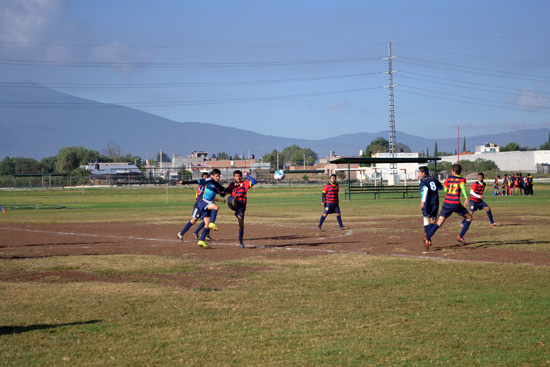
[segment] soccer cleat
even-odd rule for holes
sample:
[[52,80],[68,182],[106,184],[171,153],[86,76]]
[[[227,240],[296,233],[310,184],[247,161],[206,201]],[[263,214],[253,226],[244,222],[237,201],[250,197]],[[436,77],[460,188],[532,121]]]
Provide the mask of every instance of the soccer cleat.
[[490,224],[492,225],[490,226],[501,226],[500,222],[494,222]]
[[465,245],[467,245],[467,243],[464,238],[459,235],[458,237],[457,235],[457,241]]
[[341,229],[339,230],[347,230],[350,228],[348,227],[343,226],[339,228]]
[[200,237],[198,233],[196,232],[194,232],[194,236],[198,241]]
[[244,250],[245,246],[243,242],[240,242],[239,246],[242,250],[243,248]]
[[322,231],[322,229],[319,225],[317,228],[318,231]]
[[427,250],[430,250],[431,242],[432,241],[428,239],[427,236],[424,236],[424,243],[426,247]]
[[199,247],[208,248],[210,247],[203,241],[200,241],[200,239],[197,244]]
[[183,241],[183,235],[180,235],[182,234],[178,232],[177,236],[180,241]]
[[208,228],[211,229],[216,230],[214,231],[219,231],[219,229],[215,223],[209,223],[209,224]]
[[206,240],[210,241],[213,240],[210,236],[211,235],[207,235],[206,238]]

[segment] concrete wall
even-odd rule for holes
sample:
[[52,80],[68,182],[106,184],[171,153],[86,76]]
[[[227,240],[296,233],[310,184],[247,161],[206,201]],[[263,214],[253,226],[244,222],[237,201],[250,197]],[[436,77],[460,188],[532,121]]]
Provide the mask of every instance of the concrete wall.
[[[527,172],[534,173],[536,172],[537,163],[550,163],[550,150],[544,150],[542,151],[518,151],[493,153],[475,154],[460,156],[460,160],[474,161],[479,158],[494,161],[498,166],[501,171]],[[441,157],[443,162],[457,163],[457,155],[451,156]]]

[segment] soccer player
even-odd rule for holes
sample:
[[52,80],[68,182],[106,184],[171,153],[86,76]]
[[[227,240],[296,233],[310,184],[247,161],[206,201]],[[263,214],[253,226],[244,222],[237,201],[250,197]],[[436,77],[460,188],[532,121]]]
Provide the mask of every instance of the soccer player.
[[419,182],[421,193],[421,202],[420,206],[423,216],[423,222],[426,236],[436,222],[437,216],[439,209],[439,199],[438,190],[444,189],[443,185],[436,179],[430,176],[428,167],[422,165],[419,169],[419,176],[420,180]]
[[508,178],[508,176],[509,175],[505,174],[503,179],[502,188],[502,195],[507,195]]
[[526,195],[533,195],[533,189],[532,191],[533,185],[533,181],[532,177],[530,173],[528,173],[528,175],[526,178]]
[[517,197],[518,193],[519,189],[520,189],[521,175],[522,174],[518,173],[514,176],[514,181],[513,185],[514,191],[514,195],[516,195]]
[[[239,225],[238,239],[240,248],[245,248],[243,241],[244,229],[244,220],[247,202],[247,191],[253,186],[257,184],[256,180],[245,171],[235,170],[233,174],[235,182],[229,185],[226,189],[226,193],[229,193],[228,202],[229,208],[234,211]],[[250,180],[243,181],[243,175]]]
[[[470,202],[469,211],[472,216],[474,212],[478,210],[484,209],[487,213],[491,226],[500,226],[500,223],[494,221],[492,214],[491,209],[483,200],[483,193],[486,187],[486,183],[484,180],[484,173],[479,172],[478,175],[478,181],[474,182],[471,187],[470,194]],[[465,219],[464,219],[461,224],[462,227],[465,223]]]
[[335,213],[340,229],[343,230],[349,229],[348,227],[344,227],[341,218],[341,214],[339,206],[339,200],[338,196],[339,190],[339,186],[336,182],[337,178],[335,174],[330,174],[330,182],[325,185],[322,194],[322,204],[325,208],[324,212],[321,217],[319,222],[318,229],[321,230],[322,225],[328,214]]
[[7,212],[0,204],[0,209],[3,214],[6,214]]
[[225,189],[219,182],[221,177],[221,173],[219,169],[213,169],[210,174],[210,178],[195,180],[197,181],[180,181],[181,184],[198,184],[204,186],[204,188],[198,198],[197,201],[198,212],[200,213],[200,217],[204,219],[205,225],[202,231],[197,245],[206,248],[210,247],[204,242],[211,229],[218,231],[220,230],[215,223],[219,207],[214,201],[225,203],[226,199],[220,199],[216,198],[216,195],[225,196]]
[[[201,194],[204,189],[204,186],[199,184],[196,189],[196,200],[193,208],[192,217],[188,223],[184,227],[177,235],[178,239],[183,241],[183,237],[186,232],[195,224],[200,217],[200,214],[197,203],[199,198]],[[203,220],[194,233],[195,238],[198,240],[199,238],[199,232],[203,229],[205,225],[205,223]],[[205,179],[209,177],[209,174],[205,171],[200,178]],[[206,239],[211,240],[210,235],[207,235]]]
[[494,181],[494,191],[493,195],[498,196],[500,195],[499,190],[498,181],[500,180],[500,176],[497,175]]
[[446,219],[454,213],[456,213],[464,217],[465,221],[462,230],[457,238],[458,241],[467,246],[464,236],[468,230],[473,217],[467,209],[460,203],[460,194],[462,193],[466,200],[463,205],[468,206],[468,195],[465,188],[466,179],[460,176],[462,168],[460,164],[452,164],[452,174],[445,180],[444,185],[446,195],[439,216],[437,223],[433,225],[429,232],[424,239],[426,247],[431,246],[431,239],[435,233],[444,223]]

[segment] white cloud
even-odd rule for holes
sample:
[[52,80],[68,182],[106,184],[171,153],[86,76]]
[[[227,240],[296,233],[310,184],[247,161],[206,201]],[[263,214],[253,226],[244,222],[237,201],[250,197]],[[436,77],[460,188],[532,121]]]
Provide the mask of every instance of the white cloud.
[[331,110],[334,110],[343,108],[351,104],[352,103],[348,100],[343,98],[342,99],[335,101],[328,105],[327,108]]
[[521,96],[510,96],[508,99],[509,102],[515,104],[519,107],[526,110],[538,110],[550,108],[550,98],[544,96],[538,95],[534,92],[526,88],[522,90]]
[[[3,0],[0,10],[0,53],[4,58],[15,59],[26,59],[35,61],[72,62],[86,61],[91,62],[124,63],[150,63],[149,53],[139,50],[134,50],[126,44],[116,40],[105,41],[101,39],[90,24],[83,20],[69,16],[70,0]],[[125,73],[132,68],[117,68]]]

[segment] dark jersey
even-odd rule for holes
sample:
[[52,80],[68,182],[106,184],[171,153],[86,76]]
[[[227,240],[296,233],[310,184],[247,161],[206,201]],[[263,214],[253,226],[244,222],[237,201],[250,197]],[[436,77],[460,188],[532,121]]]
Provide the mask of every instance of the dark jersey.
[[447,192],[446,197],[445,195],[444,203],[451,204],[460,204],[460,200],[461,186],[466,183],[466,179],[460,176],[456,176],[450,175],[445,181],[444,185]]
[[421,178],[419,184],[421,192],[421,202],[424,202],[426,205],[431,207],[434,206],[439,207],[439,199],[438,190],[442,190],[444,188],[442,184],[435,178],[428,176],[424,176],[426,177]]
[[339,191],[339,186],[336,182],[335,184],[327,183],[324,187],[323,192],[325,201],[324,202],[328,204],[329,203],[338,203],[339,201],[338,195]]
[[[470,194],[470,200],[475,202],[478,203],[483,201],[481,197],[486,187],[486,183],[484,181],[482,182],[477,181],[472,184]],[[477,195],[473,195],[473,193],[475,194]]]

